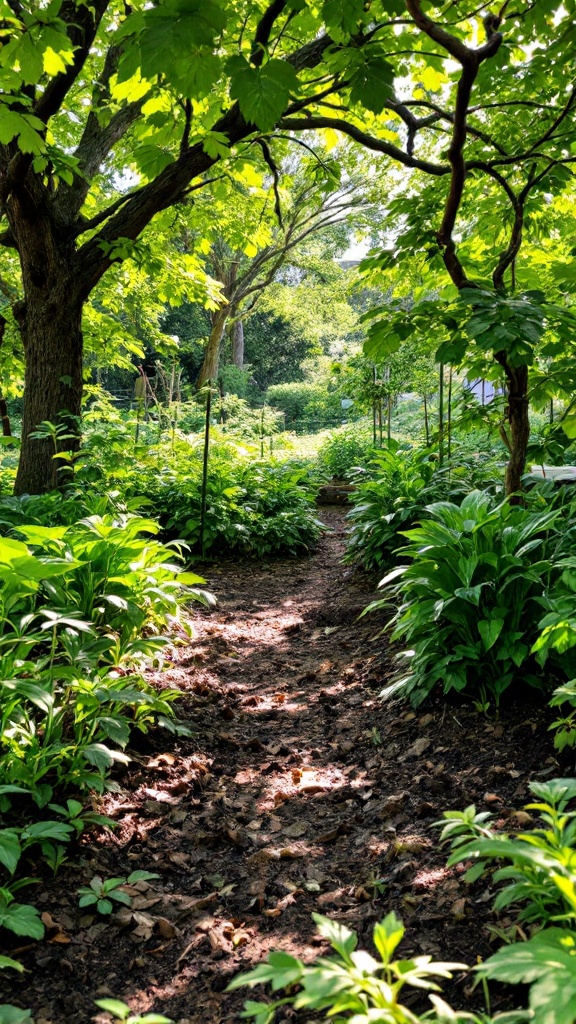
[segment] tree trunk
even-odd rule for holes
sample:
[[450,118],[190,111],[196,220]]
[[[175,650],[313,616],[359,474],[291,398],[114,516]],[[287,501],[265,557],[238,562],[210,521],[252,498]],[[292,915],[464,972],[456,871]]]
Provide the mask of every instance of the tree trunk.
[[[83,344],[81,327],[82,299],[64,275],[60,281],[51,280],[51,287],[43,293],[35,289],[25,302],[16,305],[15,312],[21,331],[26,363],[21,455],[15,485],[15,494],[37,494],[52,489],[65,477],[57,471],[67,464],[53,458],[55,451],[77,450],[79,443],[79,420],[81,413]],[[56,427],[61,434],[74,434],[73,438],[61,438],[56,441],[51,437],[39,439],[30,436],[43,421],[48,421]]]
[[229,312],[229,306],[228,305],[217,308],[212,314],[212,324],[211,331],[206,350],[203,364],[197,379],[197,387],[200,388],[209,380],[215,380],[218,374],[220,350],[223,337]]
[[233,365],[241,369],[244,364],[244,330],[243,321],[241,319],[233,321],[231,332],[232,360]]
[[0,416],[2,423],[2,435],[5,437],[12,437],[11,427],[7,404],[0,392]]
[[[506,469],[505,488],[507,496],[517,495],[522,489],[522,476],[525,470],[526,461],[530,430],[528,388],[529,371],[527,366],[511,367],[506,358],[505,353],[496,353],[496,358],[504,368],[507,381],[507,397],[508,403],[506,413],[509,429],[508,435],[510,458]],[[515,500],[520,501],[520,497]]]

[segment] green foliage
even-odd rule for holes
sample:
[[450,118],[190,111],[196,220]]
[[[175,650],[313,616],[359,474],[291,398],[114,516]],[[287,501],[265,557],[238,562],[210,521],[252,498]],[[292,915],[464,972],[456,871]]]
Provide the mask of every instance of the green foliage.
[[480,458],[475,455],[457,454],[440,467],[436,453],[391,441],[374,456],[365,474],[358,474],[355,480],[356,490],[351,496],[352,509],[347,517],[351,524],[348,534],[346,560],[359,562],[369,569],[379,569],[391,566],[402,543],[403,531],[414,526],[426,513],[426,506],[433,501],[446,500],[459,501],[473,488],[493,486],[495,471],[493,460]]
[[541,927],[562,920],[568,927],[576,923],[576,811],[568,809],[576,796],[576,781],[572,779],[554,779],[549,782],[529,784],[536,801],[526,805],[525,810],[538,813],[544,825],[512,836],[495,830],[491,825],[492,815],[485,812],[477,814],[474,805],[461,812],[445,812],[441,840],[450,840],[452,852],[448,861],[448,866],[469,861],[474,862],[464,878],[470,883],[488,871],[494,861],[504,861],[506,866],[498,868],[494,874],[494,881],[507,883],[498,892],[494,904],[496,911],[519,906],[518,920]]
[[[314,501],[316,488],[306,467],[287,461],[258,459],[259,452],[249,451],[229,442],[215,445],[211,448],[204,541],[205,551],[228,550],[255,555],[259,557],[284,551],[295,553],[314,545],[323,528],[316,515]],[[197,547],[200,541],[201,509],[201,463],[198,450],[183,476],[174,467],[160,477],[151,495],[157,513],[166,530]]]
[[286,418],[286,424],[288,428],[297,421],[309,421],[316,426],[330,425],[334,419],[342,416],[342,412],[339,395],[329,392],[326,386],[318,383],[306,382],[293,382],[284,384],[276,384],[269,387],[266,396],[266,400],[270,405],[283,411]]
[[487,872],[495,861],[505,863],[494,872],[494,881],[506,883],[499,890],[494,903],[495,910],[518,908],[518,920],[531,926],[532,933],[527,941],[504,946],[477,968],[481,977],[516,984],[530,984],[529,1007],[535,1024],[575,1024],[576,1011],[576,811],[568,809],[576,797],[576,782],[572,779],[554,779],[546,783],[531,783],[530,788],[537,801],[526,805],[526,811],[537,812],[544,825],[513,835],[495,831],[491,826],[491,814],[484,812],[477,814],[474,805],[461,812],[445,812],[441,837],[451,842],[452,851],[448,865],[473,861],[464,878],[471,882]]
[[406,641],[411,647],[399,656],[407,666],[407,671],[384,692],[407,694],[415,706],[440,685],[444,694],[454,690],[486,702],[486,696],[498,705],[502,694],[515,679],[540,689],[547,685],[530,657],[541,615],[538,601],[551,574],[552,564],[540,551],[560,512],[556,510],[535,513],[505,502],[495,506],[488,495],[474,490],[459,505],[443,501],[428,506],[420,528],[401,532],[409,541],[400,554],[411,562],[392,571],[381,583],[387,590],[387,598],[373,603],[369,608],[382,608],[395,596],[402,601],[390,624],[393,639]]
[[141,870],[135,870],[126,878],[120,877],[105,879],[95,875],[87,886],[82,886],[78,891],[80,908],[94,907],[100,915],[109,915],[113,912],[114,906],[113,901],[129,907],[132,907],[132,898],[129,893],[124,890],[123,886],[158,878],[159,874]]
[[318,462],[321,469],[329,475],[338,479],[351,479],[358,475],[354,472],[360,467],[365,467],[376,456],[376,452],[372,433],[364,427],[343,426],[332,431],[322,442],[318,450]]
[[[4,786],[0,794],[0,806],[8,807],[11,786],[30,794],[39,807],[45,806],[56,791],[70,785],[102,791],[112,765],[128,760],[123,752],[133,727],[145,732],[155,721],[175,731],[172,706],[177,691],[157,692],[138,675],[115,671],[122,664],[130,667],[156,657],[166,641],[158,632],[180,617],[181,604],[191,599],[209,602],[209,597],[196,584],[203,582],[197,575],[181,572],[171,549],[152,538],[158,527],[153,521],[125,513],[94,515],[68,525],[21,524],[21,518],[34,507],[40,521],[43,504],[49,520],[58,507],[53,495],[28,501],[6,500],[1,509],[5,526],[14,519],[14,530],[28,542],[0,536],[0,561],[3,567],[0,589],[1,630],[0,635],[0,769]],[[80,827],[77,803],[60,809],[71,820],[70,831]],[[59,511],[67,512],[65,499]]]
[[0,1004],[0,1024],[34,1024],[30,1011],[19,1008],[10,1004]]
[[368,570],[388,565],[401,541],[397,531],[412,525],[423,513],[427,503],[432,497],[430,484],[434,473],[435,465],[431,460],[429,453],[391,442],[383,450],[374,454],[365,477],[357,474],[355,492],[351,495],[352,509],[347,517],[351,525],[348,532],[346,561],[360,561]]
[[128,1005],[121,1001],[115,999],[108,998],[95,1001],[95,1005],[112,1015],[114,1019],[122,1021],[125,1024],[175,1024],[172,1020],[156,1013],[149,1013],[133,1015]]
[[[378,959],[366,951],[358,949],[357,934],[341,924],[316,914],[312,915],[322,937],[328,940],[335,956],[321,958],[310,966],[284,952],[271,952],[267,962],[233,980],[227,990],[270,983],[273,994],[285,989],[289,993],[271,1002],[246,1001],[242,1018],[255,1020],[256,1024],[271,1024],[276,1018],[276,1010],[283,1006],[292,1006],[296,1012],[325,1011],[325,1017],[358,1024],[381,1020],[394,1024],[414,1024],[426,1020],[480,1021],[474,1015],[456,1014],[434,993],[440,991],[435,979],[450,979],[453,971],[465,969],[463,964],[435,962],[428,955],[406,960],[394,960],[394,954],[405,933],[402,923],[392,911],[374,927],[373,940]],[[415,1013],[399,999],[405,986],[433,992],[429,997],[433,1010],[421,1015]]]

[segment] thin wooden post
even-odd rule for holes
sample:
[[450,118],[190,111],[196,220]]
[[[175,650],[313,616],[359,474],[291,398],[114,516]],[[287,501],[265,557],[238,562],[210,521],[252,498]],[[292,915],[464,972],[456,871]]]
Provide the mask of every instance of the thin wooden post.
[[203,463],[203,469],[201,495],[200,537],[200,541],[202,557],[204,558],[205,554],[205,538],[204,540],[206,509],[207,487],[209,452],[210,428],[211,404],[212,392],[211,379],[207,380],[207,393],[204,440]]
[[439,383],[439,400],[438,423],[438,457],[439,465],[442,466],[444,459],[444,364],[440,364]]
[[449,461],[451,457],[451,436],[452,414],[452,396],[453,374],[452,366],[450,366],[449,373],[448,396],[447,434],[447,452]]
[[377,445],[377,403],[376,392],[377,372],[375,364],[373,367],[373,384],[374,386],[373,393],[373,442],[375,448]]

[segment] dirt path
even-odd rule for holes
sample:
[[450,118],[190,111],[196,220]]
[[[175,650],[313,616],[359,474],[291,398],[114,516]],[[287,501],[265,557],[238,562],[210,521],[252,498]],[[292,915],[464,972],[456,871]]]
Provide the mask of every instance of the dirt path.
[[[482,881],[469,890],[457,873],[447,871],[431,825],[444,810],[474,803],[493,809],[508,828],[527,797],[527,779],[559,774],[541,712],[533,708],[508,710],[496,721],[441,703],[418,713],[382,705],[377,696],[387,676],[385,645],[372,618],[356,619],[373,595],[369,581],[342,565],[344,515],[331,508],[322,517],[332,529],[313,556],[259,565],[223,563],[206,571],[219,602],[216,611],[200,614],[193,646],[174,651],[174,669],[158,674],[158,681],[188,690],[183,707],[194,736],[187,740],[164,738],[139,750],[119,792],[106,798],[106,808],[119,824],[115,834],[83,845],[77,858],[54,882],[44,881],[34,896],[47,915],[47,941],[21,948],[20,956],[32,973],[17,981],[0,974],[0,999],[33,1008],[37,1024],[83,1024],[94,1019],[93,998],[124,997],[139,1012],[153,1008],[183,1024],[213,1024],[237,1020],[243,997],[223,992],[230,978],[279,947],[311,959],[320,949],[310,916],[312,910],[347,921],[368,943],[372,924],[393,907],[408,925],[404,950],[472,963],[489,953],[490,891]],[[159,879],[133,887],[133,910],[122,909],[110,919],[92,917],[78,910],[76,889],[95,875],[124,877],[137,867],[158,872]],[[466,980],[458,979],[452,998],[470,1006]]]

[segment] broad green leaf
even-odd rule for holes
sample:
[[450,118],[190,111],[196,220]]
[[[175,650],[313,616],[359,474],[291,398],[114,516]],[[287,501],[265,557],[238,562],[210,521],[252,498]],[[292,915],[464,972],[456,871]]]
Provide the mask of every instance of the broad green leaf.
[[14,829],[4,829],[0,831],[0,863],[4,865],[9,874],[13,875],[16,869],[20,859],[22,851],[18,831]]
[[227,69],[231,79],[230,90],[231,96],[238,100],[242,113],[246,120],[264,131],[270,131],[274,126],[286,108],[291,91],[296,89],[298,81],[294,68],[285,61],[275,58],[270,59],[261,67],[253,67],[241,54],[228,58]]
[[495,618],[488,620],[480,620],[478,623],[478,630],[482,639],[483,644],[486,651],[493,647],[501,632],[504,624],[504,620],[500,618]]

